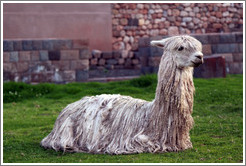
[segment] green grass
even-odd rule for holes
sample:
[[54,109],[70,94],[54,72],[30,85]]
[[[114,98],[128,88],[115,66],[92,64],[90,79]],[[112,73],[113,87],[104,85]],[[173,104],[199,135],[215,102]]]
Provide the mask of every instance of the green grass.
[[196,89],[193,115],[195,123],[194,127],[191,131],[191,139],[193,144],[193,148],[185,151],[158,154],[142,153],[144,154],[124,155],[90,154],[84,153],[70,153],[56,152],[53,150],[46,150],[40,147],[39,143],[52,129],[55,121],[59,113],[66,105],[79,99],[86,95],[95,95],[104,93],[109,94],[121,94],[143,99],[150,101],[154,99],[156,84],[156,75],[148,75],[134,80],[105,83],[72,83],[64,85],[47,84],[31,85],[20,83],[4,83],[4,90],[3,119],[3,162],[6,163],[69,163],[238,163],[243,162],[243,75],[230,75],[226,78],[206,79],[194,79]]

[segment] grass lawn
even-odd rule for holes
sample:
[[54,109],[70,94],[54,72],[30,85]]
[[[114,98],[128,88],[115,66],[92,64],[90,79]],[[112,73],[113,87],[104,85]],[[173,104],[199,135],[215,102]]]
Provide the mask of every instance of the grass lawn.
[[3,124],[3,162],[6,163],[101,163],[239,163],[243,162],[243,75],[228,75],[227,78],[205,79],[194,79],[196,89],[193,115],[195,124],[191,132],[191,140],[193,144],[193,148],[185,151],[157,154],[146,153],[130,155],[117,155],[55,152],[54,150],[46,150],[39,146],[41,140],[49,134],[60,111],[68,104],[78,100],[84,96],[89,95],[95,95],[104,93],[109,94],[121,94],[143,99],[150,101],[154,99],[156,84],[156,75],[147,75],[140,78],[128,81],[113,82],[107,83],[72,83],[64,85],[46,84],[30,85],[22,83],[4,83]]

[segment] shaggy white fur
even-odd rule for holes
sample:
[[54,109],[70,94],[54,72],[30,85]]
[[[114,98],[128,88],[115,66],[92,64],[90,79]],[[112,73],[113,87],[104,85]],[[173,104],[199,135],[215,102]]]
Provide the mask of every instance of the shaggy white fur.
[[51,133],[41,141],[41,146],[48,148],[52,148],[56,150],[60,150],[74,152],[103,153],[114,154],[126,154],[148,152],[154,153],[158,152],[177,151],[192,148],[192,144],[190,140],[189,132],[193,124],[193,119],[191,115],[193,108],[193,95],[194,91],[193,78],[193,67],[197,66],[203,62],[202,46],[200,42],[192,37],[188,36],[176,36],[158,41],[152,41],[150,45],[161,47],[164,51],[160,64],[158,74],[158,82],[155,99],[151,102],[126,96],[116,95],[101,95],[89,97],[85,97],[78,101],[68,105],[60,114],[57,119]]

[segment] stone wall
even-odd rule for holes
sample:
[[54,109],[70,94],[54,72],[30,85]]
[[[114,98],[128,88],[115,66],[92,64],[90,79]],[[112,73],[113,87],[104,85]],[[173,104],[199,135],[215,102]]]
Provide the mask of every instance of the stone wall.
[[[3,55],[3,75],[4,81],[20,81],[30,83],[47,82],[62,83],[78,81],[86,81],[109,80],[113,77],[131,77],[149,73],[157,73],[162,53],[162,49],[155,47],[150,47],[150,41],[169,37],[167,36],[156,36],[154,37],[144,37],[139,39],[138,50],[129,52],[124,50],[120,51],[105,52],[97,50],[88,51],[88,40],[30,40],[4,40],[3,45],[4,52]],[[235,74],[243,73],[243,32],[236,32],[232,33],[195,34],[191,35],[203,43],[203,52],[208,62],[217,61],[218,57],[224,57],[217,62],[213,71],[210,67],[202,69],[208,73],[195,72],[195,77],[216,77],[221,75],[215,73],[218,71],[225,71],[226,73]],[[213,57],[217,57],[214,61],[209,59]],[[212,74],[209,75],[210,69]]]
[[86,81],[88,78],[89,60],[90,52],[88,48],[88,40],[74,40],[53,39],[49,39],[45,40],[3,40],[3,81],[11,81],[31,83],[47,82],[62,83],[77,81]]
[[116,3],[112,5],[112,27],[113,35],[112,44],[113,50],[119,50],[136,51],[138,48],[138,40],[142,37],[148,37],[183,34],[197,34],[214,33],[243,32],[243,3]]

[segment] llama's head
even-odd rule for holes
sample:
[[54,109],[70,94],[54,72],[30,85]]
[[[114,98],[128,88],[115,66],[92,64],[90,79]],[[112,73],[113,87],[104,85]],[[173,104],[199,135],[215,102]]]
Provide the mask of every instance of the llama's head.
[[182,35],[184,36],[175,36],[160,40],[156,41],[151,41],[151,45],[159,47],[163,49],[164,51],[163,56],[171,56],[171,58],[176,64],[178,68],[191,67],[196,67],[203,63],[202,45],[201,44],[198,40],[192,37],[187,35]]

